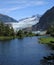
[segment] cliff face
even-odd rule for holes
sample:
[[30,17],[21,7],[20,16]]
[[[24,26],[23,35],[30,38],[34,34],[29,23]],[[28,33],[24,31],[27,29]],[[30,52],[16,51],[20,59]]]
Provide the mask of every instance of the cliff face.
[[37,23],[37,24],[33,26],[36,30],[47,30],[49,27],[50,26],[54,25],[54,7],[52,7],[52,8],[45,12],[40,18],[39,23]]

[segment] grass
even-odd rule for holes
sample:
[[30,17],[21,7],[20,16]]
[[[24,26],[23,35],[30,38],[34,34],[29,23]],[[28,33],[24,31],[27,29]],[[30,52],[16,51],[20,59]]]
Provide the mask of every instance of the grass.
[[52,40],[54,43],[54,37],[47,37],[45,38],[41,38],[39,39],[40,43],[43,43],[47,44],[51,43]]
[[54,51],[54,37],[48,37],[46,38],[40,38],[39,41],[40,43],[49,45]]
[[15,38],[22,39],[25,37],[31,37],[36,35],[32,34],[28,35],[30,34],[26,35],[22,35],[18,36],[0,36],[0,41],[6,40],[10,40]]
[[0,36],[0,40],[10,40],[14,38],[13,36]]

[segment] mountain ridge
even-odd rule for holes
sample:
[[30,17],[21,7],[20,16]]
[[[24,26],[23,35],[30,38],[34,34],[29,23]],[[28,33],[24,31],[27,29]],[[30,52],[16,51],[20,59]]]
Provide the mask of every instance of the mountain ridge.
[[31,27],[39,22],[40,16],[41,15],[36,16],[38,15],[33,15],[33,16],[26,18],[19,20],[19,23],[22,28],[23,26],[23,30],[24,29]]
[[38,30],[47,30],[50,26],[54,25],[54,5],[53,7],[45,12],[40,18],[39,22],[35,25],[34,24],[33,29]]
[[11,17],[7,15],[1,14],[0,15],[0,22],[5,22],[3,23],[10,22],[18,22],[18,21]]

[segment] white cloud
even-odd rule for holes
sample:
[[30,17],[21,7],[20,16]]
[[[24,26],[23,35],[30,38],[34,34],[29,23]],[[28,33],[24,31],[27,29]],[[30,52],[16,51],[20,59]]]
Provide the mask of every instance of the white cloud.
[[47,3],[43,1],[37,1],[36,3],[34,2],[33,4],[39,5],[43,5]]
[[34,6],[34,4],[38,5],[42,5],[47,3],[46,2],[42,0],[32,0],[34,1],[30,0],[19,0],[15,1],[8,1],[3,3],[8,4],[16,4],[20,5],[23,4],[21,5],[26,4],[33,4]]
[[[0,13],[1,11],[7,13],[8,13],[12,11],[13,11],[24,8],[34,6],[38,6],[46,4],[46,2],[42,0],[32,0],[34,1],[30,0],[32,1],[26,0],[20,0],[16,1],[12,1],[2,2],[7,5],[12,5],[10,4],[15,5],[9,8],[6,8],[0,9]],[[16,4],[17,4],[17,5],[16,6]]]
[[3,2],[6,4],[22,4],[28,1],[24,0],[20,0],[18,1],[11,1]]

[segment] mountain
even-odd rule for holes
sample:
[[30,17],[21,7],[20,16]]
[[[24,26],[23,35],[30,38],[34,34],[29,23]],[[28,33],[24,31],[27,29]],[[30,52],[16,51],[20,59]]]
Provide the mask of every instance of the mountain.
[[40,18],[39,22],[35,25],[34,24],[33,29],[38,30],[47,30],[49,27],[54,25],[54,7],[52,7],[52,8],[46,11]]
[[8,23],[9,22],[19,22],[17,20],[13,19],[13,18],[6,15],[0,14],[0,22]]
[[6,15],[0,14],[0,21],[6,23],[4,24],[8,24],[13,27],[15,31],[18,30],[22,29],[27,30],[32,30],[32,26],[38,23],[40,18],[40,15],[34,15],[31,17],[21,19],[18,21],[17,21],[14,19]]
[[29,26],[31,29],[31,27],[39,22],[39,20],[40,16],[38,15],[32,15],[34,16],[30,17],[19,20],[18,25],[18,29],[27,29],[28,31]]

